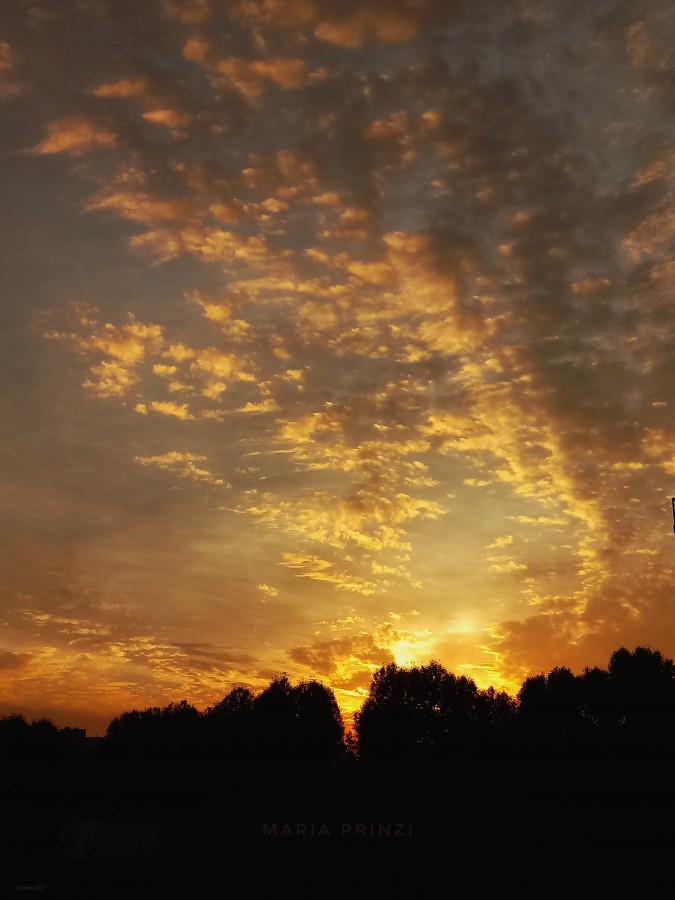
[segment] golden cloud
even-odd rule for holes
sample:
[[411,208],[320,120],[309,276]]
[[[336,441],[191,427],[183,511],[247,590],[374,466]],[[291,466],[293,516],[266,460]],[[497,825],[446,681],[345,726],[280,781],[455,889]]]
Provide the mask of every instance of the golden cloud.
[[54,121],[49,124],[47,137],[28,152],[37,155],[47,155],[59,153],[67,153],[74,156],[79,156],[94,148],[103,147],[110,147],[117,143],[117,136],[106,128],[98,125],[84,116],[75,116]]
[[338,571],[332,563],[319,557],[298,553],[287,552],[282,555],[282,564],[289,568],[299,570],[296,576],[330,584],[339,590],[362,594],[369,597],[376,591],[377,585],[363,578],[343,572]]
[[[90,315],[77,322],[78,332],[47,332],[45,336],[69,341],[82,353],[95,358],[103,355],[108,358],[91,364],[90,377],[84,384],[100,397],[121,397],[135,395],[135,409],[145,414],[150,410],[181,419],[216,418],[223,415],[223,411],[203,409],[196,411],[189,409],[187,403],[178,403],[157,395],[160,385],[156,379],[160,379],[164,392],[218,401],[230,382],[256,383],[255,375],[249,369],[251,361],[215,347],[200,347],[166,341],[161,326],[137,321],[132,317],[123,325],[106,324],[102,326]],[[278,406],[266,387],[267,394],[259,401],[252,400],[240,407],[247,412],[274,411]],[[233,320],[231,332],[239,341],[246,333],[246,329],[237,329],[237,320]],[[155,379],[148,377],[151,371]]]
[[[231,353],[224,353],[216,348],[195,348],[192,352],[193,361],[190,367],[191,373],[205,376],[208,382],[219,381],[240,381],[249,382],[255,380],[255,376],[247,370],[248,360],[242,359]],[[171,356],[176,352],[173,347],[166,352]]]
[[209,469],[199,465],[208,459],[200,454],[170,451],[166,454],[146,457],[137,455],[134,460],[144,466],[151,466],[174,472],[179,475],[193,481],[203,482],[218,486],[225,485],[224,479],[216,478]]
[[173,199],[160,199],[143,192],[121,191],[103,195],[89,201],[85,208],[88,211],[96,211],[109,210],[128,220],[145,224],[172,221],[184,221],[195,217],[198,211],[195,202],[179,198]]
[[190,123],[191,117],[188,113],[168,108],[160,108],[147,111],[143,114],[143,118],[147,121],[167,128],[173,130],[184,128]]
[[[349,592],[384,590],[406,578],[418,523],[439,519],[453,490],[462,504],[489,499],[486,535],[517,527],[492,542],[491,572],[515,576],[505,603],[515,602],[516,581],[538,611],[559,613],[552,635],[581,637],[581,606],[559,600],[564,586],[588,599],[617,564],[647,567],[661,557],[648,543],[653,524],[646,501],[675,474],[675,435],[662,413],[671,384],[667,343],[674,271],[667,252],[675,232],[673,154],[668,138],[631,145],[625,125],[601,111],[602,149],[609,161],[600,176],[575,134],[587,137],[585,108],[573,109],[579,129],[566,128],[512,79],[492,83],[489,64],[478,81],[459,62],[451,75],[411,48],[379,51],[363,81],[346,75],[350,54],[333,49],[334,70],[310,71],[317,38],[342,48],[410,40],[434,18],[455,8],[428,0],[338,6],[328,0],[256,0],[226,5],[252,31],[234,57],[229,37],[208,25],[209,3],[161,1],[171,23],[171,45],[205,71],[166,65],[161,83],[156,74],[88,82],[97,98],[135,99],[120,129],[84,113],[55,121],[33,153],[82,155],[96,147],[109,150],[90,168],[78,158],[77,167],[98,186],[86,207],[144,226],[129,245],[156,265],[183,256],[180,271],[219,288],[190,295],[194,317],[179,335],[169,313],[164,324],[85,322],[65,336],[91,367],[85,386],[98,396],[122,400],[139,413],[195,422],[190,434],[226,418],[232,445],[256,440],[285,464],[241,478],[275,477],[273,490],[242,495],[234,506],[294,541],[311,541],[307,553],[284,558],[296,575]],[[636,117],[635,134],[647,132],[631,90],[640,84],[660,104],[672,57],[657,13],[624,34],[635,78],[613,107]],[[138,462],[206,483],[212,476],[201,455],[165,456],[141,457]],[[14,78],[16,58],[10,45],[1,44],[0,77]],[[114,115],[124,104],[93,101],[88,88],[85,105]],[[562,586],[539,595],[537,582],[555,574]],[[191,123],[189,140],[174,140],[161,129],[184,129]],[[550,619],[530,626],[547,636]],[[155,275],[171,285],[171,268]]]
[[221,75],[234,87],[250,100],[256,100],[271,83],[285,90],[301,88],[306,80],[305,64],[302,59],[281,57],[268,59],[251,60],[235,57],[220,60],[216,67],[217,72]]
[[181,420],[194,420],[195,416],[190,412],[187,404],[178,404],[172,401],[152,401],[149,405],[150,408],[163,415],[177,418]]
[[634,571],[615,572],[594,586],[583,596],[543,598],[536,605],[542,611],[519,621],[503,622],[493,627],[491,649],[495,654],[499,671],[517,684],[530,675],[548,671],[556,665],[567,665],[580,672],[587,666],[606,666],[610,654],[621,646],[646,646],[659,647],[672,654],[672,641],[669,636],[675,633],[672,605],[673,573],[660,567],[647,569],[639,561]]
[[93,319],[83,317],[79,323],[81,332],[46,332],[47,337],[69,341],[79,350],[93,356],[103,354],[111,358],[92,364],[90,370],[90,378],[83,384],[97,395],[103,397],[122,397],[128,395],[140,380],[136,369],[145,358],[159,352],[163,341],[162,331],[160,326],[137,322],[132,316],[126,325],[118,326],[108,323],[102,327]]
[[183,55],[185,59],[202,65],[206,60],[209,52],[209,47],[208,42],[201,38],[193,36],[186,43],[183,49]]
[[358,634],[330,640],[315,640],[309,644],[293,648],[289,652],[289,657],[295,662],[309,669],[316,675],[326,677],[333,688],[339,688],[343,690],[353,690],[358,687],[367,688],[375,671],[379,668],[394,661],[393,655],[388,648],[380,646],[373,634],[362,632]]
[[279,411],[280,408],[277,402],[272,398],[267,398],[261,401],[250,401],[236,411],[236,412],[250,414],[257,414],[275,412]]
[[84,382],[84,386],[100,397],[125,397],[137,383],[139,378],[133,373],[132,368],[116,360],[108,360],[92,366],[90,370],[91,377]]
[[286,31],[303,33],[311,28],[318,39],[347,49],[357,49],[369,40],[395,45],[412,39],[426,23],[430,21],[438,9],[443,9],[436,0],[422,0],[413,5],[401,0],[391,0],[385,5],[363,6],[354,10],[344,9],[337,14],[333,3],[328,0],[262,0],[256,3],[238,2],[238,15],[253,27],[272,26]]
[[526,571],[528,567],[525,563],[518,562],[514,559],[504,555],[497,557],[488,557],[488,560],[492,562],[489,566],[489,570],[498,574],[506,574]]
[[497,549],[512,545],[514,541],[514,536],[512,535],[498,536],[493,543],[488,546],[491,548],[497,548]]
[[374,11],[363,8],[349,20],[341,22],[329,21],[322,22],[315,28],[315,34],[320,39],[350,49],[359,48],[368,38],[388,43],[402,43],[411,39],[418,31],[419,23],[412,11],[382,9]]
[[142,96],[148,93],[148,85],[147,80],[143,77],[129,77],[114,82],[102,84],[93,92],[95,96],[106,98],[125,98]]

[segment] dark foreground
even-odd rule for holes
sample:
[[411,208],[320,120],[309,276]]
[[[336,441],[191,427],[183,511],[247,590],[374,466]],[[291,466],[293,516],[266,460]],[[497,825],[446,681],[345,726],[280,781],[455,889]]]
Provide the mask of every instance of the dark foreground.
[[262,898],[275,896],[444,897],[465,900],[512,896],[589,900],[670,897],[673,887],[675,781],[669,758],[563,759],[530,755],[506,760],[473,759],[426,766],[367,766],[348,756],[324,769],[286,766],[257,771],[240,763],[237,767],[148,762],[124,766],[90,760],[69,773],[41,771],[5,783],[2,799],[0,897],[97,898]]

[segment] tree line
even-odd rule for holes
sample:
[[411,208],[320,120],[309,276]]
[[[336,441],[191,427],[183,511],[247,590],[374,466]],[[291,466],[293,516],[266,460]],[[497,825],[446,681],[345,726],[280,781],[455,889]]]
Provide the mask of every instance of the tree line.
[[657,651],[640,646],[631,652],[624,647],[612,653],[607,668],[587,668],[578,676],[566,667],[555,667],[548,673],[526,678],[515,698],[491,688],[480,691],[470,677],[452,675],[437,663],[405,669],[392,664],[380,669],[374,676],[368,697],[356,718],[359,755],[377,760],[397,758],[465,756],[483,752],[555,754],[647,752],[670,753],[675,732],[675,664]]
[[[409,667],[387,664],[374,673],[367,698],[354,717],[354,732],[347,735],[335,696],[328,687],[312,679],[293,686],[286,674],[275,678],[257,696],[244,687],[236,687],[219,702],[202,712],[185,700],[158,707],[127,711],[111,721],[99,750],[102,758],[133,761],[159,759],[178,763],[210,758],[258,765],[262,762],[304,766],[334,764],[342,758],[375,763],[463,759],[486,754],[670,753],[675,732],[675,664],[658,651],[639,646],[632,652],[623,647],[612,654],[607,668],[587,668],[578,676],[564,666],[526,679],[515,698],[493,688],[481,691],[470,677],[453,675],[437,662]],[[22,715],[0,716],[0,761],[68,760],[79,752],[72,729],[60,729],[44,718],[29,724]]]

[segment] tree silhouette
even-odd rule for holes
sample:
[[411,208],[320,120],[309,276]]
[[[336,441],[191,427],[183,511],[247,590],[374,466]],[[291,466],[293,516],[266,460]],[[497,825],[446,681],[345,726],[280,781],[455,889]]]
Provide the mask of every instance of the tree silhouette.
[[319,764],[336,758],[343,746],[344,728],[341,714],[333,692],[324,685],[314,680],[301,682],[294,689],[294,695],[297,723],[297,740],[300,753],[304,759],[313,761]]
[[620,713],[609,671],[596,667],[590,668],[586,667],[581,677],[581,715],[587,726],[586,731],[586,737],[590,747],[597,749],[608,749],[614,739],[616,730],[620,720]]
[[273,679],[265,690],[254,698],[254,727],[257,755],[260,759],[286,761],[292,759],[295,747],[295,714],[293,688],[287,675],[284,674]]
[[294,688],[285,674],[272,680],[269,686],[254,699],[253,708],[255,735],[259,756],[269,761],[306,763],[310,761],[323,762],[335,757],[341,748],[344,730],[340,711],[332,691],[317,681],[302,682]]
[[675,729],[675,665],[672,660],[664,658],[661,653],[646,647],[637,647],[632,653],[623,647],[612,654],[608,667],[609,677],[622,743],[629,748],[659,752],[670,751]]
[[666,753],[675,734],[675,664],[658,652],[642,646],[632,652],[623,647],[612,654],[607,670],[587,667],[581,676],[575,676],[568,668],[556,667],[547,675],[541,674],[525,679],[518,695],[518,719],[521,737],[531,746],[543,750],[562,752],[577,750],[611,753],[616,751]]
[[450,674],[436,661],[424,666],[402,668],[393,663],[383,667],[374,674],[368,697],[354,719],[360,755],[365,759],[394,760],[456,756],[469,753],[481,739],[485,747],[497,745],[508,732],[515,713],[515,703],[505,694],[491,691],[480,691],[470,678]]
[[105,741],[106,750],[115,755],[136,757],[141,756],[152,756],[163,755],[165,749],[162,741],[161,718],[161,709],[157,707],[152,707],[142,710],[133,709],[111,720],[107,729]]
[[206,747],[210,755],[219,758],[242,759],[249,758],[255,748],[253,732],[254,695],[247,688],[237,687],[204,713],[205,737]]
[[162,742],[167,755],[175,758],[182,756],[193,758],[201,749],[201,715],[196,708],[184,699],[177,703],[172,702],[162,709],[160,715],[160,728]]
[[571,670],[565,667],[556,667],[547,675],[536,675],[525,680],[518,694],[520,728],[529,742],[533,742],[537,747],[567,752],[579,742],[584,728],[587,724],[582,715],[583,697],[583,681],[573,674]]
[[476,698],[477,745],[486,751],[493,754],[508,747],[512,738],[518,707],[516,700],[503,691],[496,691],[493,686],[483,691],[479,691]]
[[241,687],[235,688],[220,701],[212,707],[207,710],[207,714],[224,720],[233,719],[250,715],[253,708],[254,696],[247,688]]
[[34,720],[31,724],[31,733],[33,748],[33,755],[38,759],[45,759],[54,758],[60,756],[62,752],[62,743],[59,736],[59,732],[56,726],[50,719],[44,719]]
[[[167,896],[176,888],[203,896],[220,896],[239,888],[246,894],[250,879],[251,835],[260,835],[261,823],[378,823],[411,822],[418,841],[380,844],[383,852],[430,874],[447,876],[449,857],[454,868],[465,865],[467,880],[453,884],[458,896],[475,896],[475,886],[486,886],[485,897],[497,891],[513,858],[544,877],[567,856],[570,841],[581,843],[583,877],[596,865],[594,840],[602,831],[608,847],[617,839],[659,840],[656,800],[669,786],[675,713],[675,665],[656,650],[621,648],[612,654],[607,668],[586,668],[579,676],[562,666],[524,680],[517,700],[491,688],[481,691],[470,678],[450,673],[437,662],[405,668],[392,663],[374,673],[366,701],[355,717],[357,754],[344,752],[342,719],[332,690],[313,679],[293,685],[286,674],[273,679],[259,694],[238,686],[202,714],[186,700],[124,713],[112,720],[100,751],[45,719],[29,723],[19,714],[0,717],[0,839],[16,865],[10,877],[19,884],[39,856],[43,872],[54,871],[114,887],[116,897],[132,871],[102,856],[88,869],[79,861],[70,868],[58,860],[60,824],[75,816],[113,822],[121,835],[141,822],[160,822],[159,865],[148,870],[149,885],[159,879]],[[256,896],[271,894],[283,861],[313,866],[317,878],[343,855],[347,843],[322,841],[311,846],[325,848],[325,855],[299,853],[305,843],[270,840],[259,842],[252,856],[265,868]],[[490,846],[494,885],[482,883],[486,846]],[[378,855],[378,842],[358,843],[368,864]],[[90,896],[65,882],[59,886],[58,896]],[[598,863],[599,878],[622,862],[620,849],[606,870]],[[598,826],[598,803],[610,810]],[[655,798],[652,815],[645,815],[647,796]],[[183,882],[174,885],[174,872],[183,865]],[[222,865],[222,847],[231,849],[227,868]],[[110,879],[119,871],[119,885]]]
[[24,760],[30,755],[32,747],[32,740],[31,727],[23,716],[18,714],[13,714],[0,717],[0,755],[6,760]]
[[394,662],[376,671],[372,680],[368,697],[354,719],[360,755],[365,759],[372,758],[386,761],[407,758],[420,753],[434,745],[437,739],[436,728],[441,702],[441,680],[447,673],[436,662],[431,665],[428,673],[399,668]]
[[106,742],[108,751],[118,755],[137,757],[151,757],[171,759],[194,756],[200,747],[201,717],[197,709],[183,699],[179,703],[171,702],[165,708],[151,707],[144,710],[131,710],[112,720],[107,729]]

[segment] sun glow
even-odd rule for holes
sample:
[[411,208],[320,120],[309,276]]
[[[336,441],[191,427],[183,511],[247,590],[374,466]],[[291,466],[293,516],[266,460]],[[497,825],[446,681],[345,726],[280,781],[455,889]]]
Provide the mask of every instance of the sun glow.
[[414,665],[429,659],[432,651],[433,640],[428,632],[419,632],[405,638],[401,638],[395,641],[389,648],[397,665],[405,666]]

